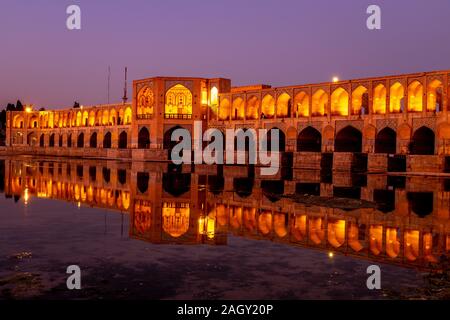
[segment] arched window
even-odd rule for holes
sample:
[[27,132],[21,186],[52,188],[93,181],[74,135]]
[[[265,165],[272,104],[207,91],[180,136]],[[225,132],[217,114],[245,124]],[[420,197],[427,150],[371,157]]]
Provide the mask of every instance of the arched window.
[[294,102],[295,110],[295,116],[298,117],[308,117],[309,115],[309,97],[307,93],[302,91],[295,96]]
[[278,97],[277,102],[277,117],[279,118],[283,118],[290,117],[291,115],[291,98],[287,93],[283,93]]
[[397,113],[404,112],[404,88],[398,81],[391,86],[390,91],[390,110],[388,110],[392,113]]
[[165,113],[165,118],[175,118],[184,119],[182,118],[190,119],[192,116],[192,94],[189,89],[179,83],[171,88],[166,92]]
[[78,136],[77,143],[77,147],[79,148],[83,148],[84,146],[84,133],[80,133]]
[[348,114],[349,96],[346,90],[342,88],[338,88],[332,93],[331,100],[331,114],[334,115],[343,116],[347,116]]
[[55,145],[55,134],[51,134],[50,136],[49,143],[49,147],[54,147]]
[[44,134],[41,134],[40,139],[40,147],[44,147],[45,146],[45,142],[43,141],[45,141],[45,137]]
[[223,99],[222,101],[221,99],[219,110],[219,120],[228,120],[230,116],[230,103],[228,99]]
[[321,116],[326,115],[326,112],[328,100],[328,95],[324,90],[320,89],[313,94],[312,103],[312,116]]
[[137,103],[137,115],[138,119],[142,119],[151,118],[154,112],[154,95],[152,90],[150,87],[146,86],[141,89],[138,94]]
[[272,95],[268,94],[266,95],[265,95],[262,101],[261,110],[261,119],[270,119],[274,117],[275,113],[275,100]]
[[373,110],[372,110],[374,114],[385,114],[386,112],[386,95],[387,93],[386,88],[383,84],[379,84],[375,87],[374,91],[373,102]]
[[411,112],[422,112],[423,108],[423,85],[418,81],[413,81],[408,87],[408,111]]
[[92,134],[90,138],[90,148],[97,148],[97,133],[96,132],[92,133]]

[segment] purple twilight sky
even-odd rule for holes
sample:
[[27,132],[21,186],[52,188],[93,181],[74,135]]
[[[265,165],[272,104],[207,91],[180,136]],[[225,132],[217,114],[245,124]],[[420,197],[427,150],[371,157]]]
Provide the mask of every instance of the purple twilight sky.
[[[32,103],[38,106],[62,108],[72,106],[75,99],[86,105],[107,102],[107,69],[111,64],[111,102],[121,101],[123,82],[123,66],[129,66],[129,80],[161,75],[176,76],[224,77],[232,79],[232,85],[264,83],[276,86],[329,81],[335,74],[342,79],[445,69],[450,69],[450,0],[193,0],[33,0],[0,0],[0,108],[20,98],[23,103]],[[371,4],[379,4],[382,10],[382,30],[372,32],[366,28],[366,9]],[[69,32],[66,27],[66,7],[74,3],[81,7],[82,30]]]

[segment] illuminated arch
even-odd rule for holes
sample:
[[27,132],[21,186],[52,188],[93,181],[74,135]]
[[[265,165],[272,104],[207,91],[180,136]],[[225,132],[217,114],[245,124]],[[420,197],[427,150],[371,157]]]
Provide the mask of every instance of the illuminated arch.
[[229,210],[230,219],[229,217],[230,226],[235,229],[239,229],[241,227],[242,223],[242,216],[243,212],[242,207],[236,206],[231,206]]
[[258,119],[259,99],[255,96],[251,96],[247,101],[246,119],[253,120],[254,120]]
[[244,106],[244,102],[242,98],[239,97],[233,100],[232,117],[233,120],[243,120],[244,118],[245,111]]
[[300,117],[308,117],[309,115],[309,96],[306,92],[302,91],[295,96],[294,101],[295,111],[297,116]]
[[111,109],[109,112],[109,124],[112,125],[116,125],[117,123],[117,111],[115,109]]
[[38,128],[38,117],[36,116],[32,116],[29,121],[29,128]]
[[103,115],[102,110],[98,110],[96,114],[95,125],[98,126],[102,125],[102,117]]
[[146,86],[141,89],[138,94],[137,101],[137,115],[143,117],[149,117],[153,115],[154,111],[154,95],[152,90],[150,87]]
[[217,106],[218,104],[218,91],[217,87],[213,86],[211,89],[211,95],[210,102],[211,106]]
[[319,89],[313,94],[312,101],[312,116],[322,116],[326,114],[326,107],[328,103],[328,95],[324,90],[320,89]]
[[368,92],[367,88],[361,85],[360,84],[352,93],[352,108],[351,112],[353,115],[366,114],[367,114],[369,110],[368,109],[369,105]]
[[171,88],[166,92],[166,98],[165,111],[166,117],[177,115],[192,115],[192,94],[190,90],[181,84],[177,84]]
[[421,112],[423,109],[423,85],[418,81],[413,81],[408,87],[408,111],[411,112]]
[[277,106],[276,111],[277,113],[277,117],[282,118],[290,117],[292,107],[290,106],[292,105],[291,98],[287,93],[283,93],[278,97],[277,102]]
[[228,120],[231,112],[231,108],[229,100],[225,98],[220,101],[219,114],[219,120]]
[[331,96],[331,114],[333,115],[344,116],[348,116],[349,96],[347,91],[341,87],[340,87],[333,91],[333,92]]
[[13,127],[16,128],[24,128],[24,119],[22,115],[15,115],[13,119]]
[[83,113],[81,126],[87,126],[88,124],[89,115],[88,111],[84,111]]
[[244,208],[243,209],[243,222],[244,226],[249,232],[253,232],[255,231],[257,226],[256,213],[256,208],[250,208],[246,207]]
[[436,79],[435,79],[428,84],[427,95],[427,111],[437,111],[435,112],[443,111],[443,87],[442,82]]
[[109,111],[108,109],[104,109],[102,112],[102,124],[105,125],[109,125]]
[[272,95],[268,94],[266,95],[265,95],[262,101],[261,108],[261,118],[265,118],[270,119],[274,117],[275,113],[275,100]]
[[123,124],[126,125],[127,125],[131,124],[132,120],[132,111],[131,107],[127,107],[124,112]]
[[[349,223],[348,234],[348,241],[349,245],[355,252],[359,252],[363,249],[363,245],[360,243],[359,236],[360,232],[360,228],[357,223],[351,222]],[[363,229],[361,233],[365,233]],[[365,228],[365,225],[362,226]]]
[[386,100],[387,92],[386,88],[383,84],[379,84],[375,87],[373,95],[373,108],[372,112],[375,114],[385,114],[386,112]]
[[78,127],[82,125],[82,112],[80,111],[78,111],[76,115],[76,126]]
[[404,254],[406,258],[410,261],[414,261],[418,259],[419,257],[419,231],[417,230],[409,230],[405,232],[404,239]]
[[91,110],[89,113],[89,126],[95,126],[96,115],[94,110]]
[[309,238],[314,244],[318,245],[322,243],[324,239],[325,233],[323,227],[323,219],[319,217],[311,217],[309,220]]
[[404,108],[404,88],[402,84],[398,82],[395,82],[390,88],[390,107],[389,111],[392,113],[396,113],[403,112]]
[[383,242],[383,226],[375,225],[371,225],[369,228],[369,247],[372,254],[376,255],[376,256],[381,254],[382,250]]

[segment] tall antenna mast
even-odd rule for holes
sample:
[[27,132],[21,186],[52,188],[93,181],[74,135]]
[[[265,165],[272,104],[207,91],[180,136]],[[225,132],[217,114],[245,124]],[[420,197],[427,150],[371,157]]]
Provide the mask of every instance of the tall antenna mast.
[[127,95],[127,67],[125,67],[125,76],[124,91],[123,101],[124,105],[127,101],[128,100]]
[[110,66],[108,66],[108,80],[107,95],[107,99],[109,105],[110,103],[110,81],[111,73]]

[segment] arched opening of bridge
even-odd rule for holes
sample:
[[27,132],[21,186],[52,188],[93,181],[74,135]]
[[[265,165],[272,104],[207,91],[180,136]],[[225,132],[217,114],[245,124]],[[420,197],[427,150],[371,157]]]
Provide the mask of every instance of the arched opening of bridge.
[[259,99],[255,96],[251,96],[247,101],[246,119],[250,120],[254,120],[258,119]]
[[266,95],[265,95],[262,101],[261,110],[261,119],[270,119],[274,118],[275,112],[275,100],[272,95],[268,94]]
[[232,120],[243,120],[244,118],[245,111],[244,108],[244,102],[242,98],[239,97],[235,99],[234,98],[233,105]]
[[107,148],[107,149],[111,148],[112,144],[112,136],[110,132],[108,132],[104,135],[103,144],[103,148]]
[[123,131],[122,131],[119,136],[118,148],[121,149],[126,149],[127,147],[128,138],[127,136],[127,132]]
[[340,87],[333,92],[331,98],[331,113],[332,115],[341,116],[348,116],[349,97],[348,92],[344,89]]
[[[168,150],[168,155],[170,160],[171,158],[172,149],[179,143],[183,141],[183,139],[181,136],[178,141],[172,141],[171,138],[174,131],[178,129],[184,129],[180,126],[176,126],[166,131],[164,135],[163,144],[163,148],[166,150]],[[182,156],[182,154],[179,155]]]
[[97,148],[97,133],[96,132],[92,133],[92,134],[90,138],[90,148]]
[[358,86],[352,93],[352,112],[351,110],[352,115],[358,115],[362,114],[363,115],[368,114],[369,110],[369,102],[368,91],[366,87],[362,86]]
[[67,147],[71,148],[72,146],[72,134],[69,134],[67,140]]
[[59,147],[63,147],[63,137],[62,133],[59,137],[59,145],[58,143]]
[[150,146],[150,134],[148,129],[146,128],[148,127],[142,127],[139,132],[138,135],[138,148],[141,149],[148,149]]
[[148,189],[149,183],[149,173],[147,172],[138,172],[137,175],[137,187],[140,193],[146,193]]
[[322,89],[318,89],[313,95],[312,100],[312,116],[321,116],[326,115],[327,111],[328,98],[328,94]]
[[390,113],[398,113],[403,112],[405,111],[404,100],[404,89],[403,85],[398,82],[396,82],[391,86],[390,91]]
[[169,172],[171,173],[163,173],[163,187],[164,191],[173,196],[178,197],[189,191],[190,191],[191,181],[191,174],[183,174],[175,173]]
[[347,126],[339,131],[336,136],[335,143],[335,152],[362,152],[362,133],[357,129],[352,126]]
[[396,152],[396,142],[397,136],[396,132],[392,129],[388,127],[387,127],[378,132],[378,133],[376,137],[375,144],[375,153],[380,153],[395,154]]
[[27,135],[27,144],[30,146],[35,146],[37,141],[36,134],[33,132],[32,132]]
[[387,92],[386,87],[382,84],[378,84],[375,88],[373,92],[373,110],[372,110],[374,114],[385,114],[386,112],[386,100]]
[[430,82],[428,86],[427,101],[427,111],[443,112],[443,87],[442,82],[436,79],[431,82]]
[[[285,150],[286,141],[286,137],[284,133],[281,129],[275,127],[267,131],[267,135],[262,139],[266,139],[265,143],[267,147],[267,151],[284,152]],[[275,150],[275,145],[272,141],[272,132],[277,129],[279,138],[278,141],[278,150]]]
[[49,147],[54,147],[55,145],[55,134],[51,134],[50,136],[49,143]]
[[312,127],[307,127],[300,132],[298,136],[297,143],[297,151],[302,152],[321,152],[322,148],[322,137],[320,132],[316,129]]
[[231,112],[230,103],[228,99],[225,99],[221,100],[219,108],[219,114],[218,116],[220,121],[228,120]]
[[308,117],[309,115],[309,96],[306,92],[302,91],[296,95],[294,100],[295,112],[295,116],[298,117]]
[[410,153],[414,155],[434,155],[435,147],[435,134],[430,128],[423,126],[414,132],[412,139],[410,143]]
[[77,147],[79,148],[83,148],[84,146],[84,133],[80,133],[78,136],[77,143]]
[[45,141],[45,137],[44,134],[41,134],[40,139],[40,147],[44,147],[45,146],[45,142],[43,141]]
[[291,98],[287,93],[283,93],[278,97],[277,102],[277,118],[284,118],[289,117],[291,116],[291,112],[292,106]]

